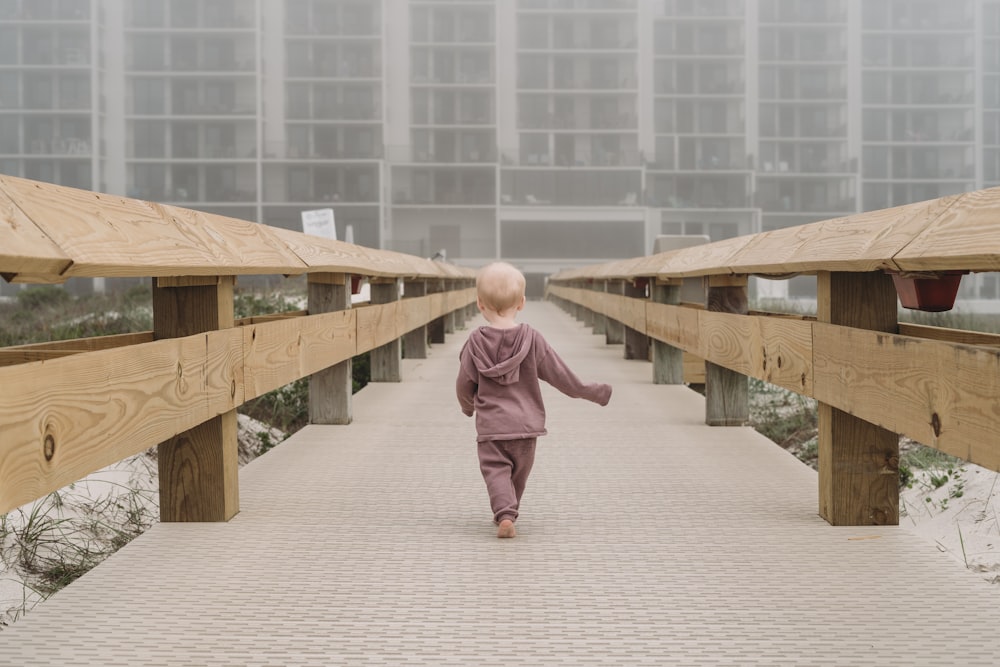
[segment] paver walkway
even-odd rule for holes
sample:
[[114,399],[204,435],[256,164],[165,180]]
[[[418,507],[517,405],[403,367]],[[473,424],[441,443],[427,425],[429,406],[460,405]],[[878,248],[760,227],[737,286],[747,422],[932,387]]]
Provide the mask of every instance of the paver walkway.
[[160,524],[0,635],[0,665],[328,666],[403,665],[996,665],[999,656],[1000,592],[903,528],[833,528],[817,517],[816,473],[748,428],[711,428],[703,425],[703,398],[684,387],[651,385],[649,364],[630,360],[551,304],[531,303],[524,313],[583,378],[609,380],[616,389],[607,408],[548,392],[549,435],[541,439],[515,540],[497,540],[475,455],[473,423],[459,412],[453,390],[457,353],[467,333],[461,330],[433,348],[430,359],[404,361],[404,383],[371,385],[356,396],[351,426],[310,426],[241,471],[241,513],[229,524]]

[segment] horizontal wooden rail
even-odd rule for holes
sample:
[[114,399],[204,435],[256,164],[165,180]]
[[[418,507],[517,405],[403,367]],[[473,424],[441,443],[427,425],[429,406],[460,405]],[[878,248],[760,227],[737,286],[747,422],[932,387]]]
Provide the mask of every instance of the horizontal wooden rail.
[[[1000,432],[1000,412],[997,407],[1000,385],[1000,336],[950,330],[935,333],[933,326],[901,325],[908,335],[868,331],[786,316],[769,314],[737,315],[653,303],[646,299],[606,295],[590,290],[553,285],[548,289],[551,295],[607,315],[626,314],[625,325],[713,363],[818,400],[929,446],[988,468],[1000,471],[1000,445],[995,434]],[[984,342],[980,345],[931,339],[936,334]]]
[[[132,454],[159,445],[161,514],[167,520],[226,520],[238,511],[236,472],[236,408],[247,401],[301,378],[310,377],[310,414],[328,423],[350,422],[350,359],[371,351],[386,379],[385,368],[398,364],[400,337],[410,332],[415,354],[428,338],[426,327],[438,326],[442,331],[475,300],[472,270],[395,252],[368,248],[204,212],[0,175],[0,275],[12,283],[59,283],[73,277],[140,277],[153,279],[154,331],[20,346],[0,350],[0,513],[6,512]],[[309,275],[309,310],[233,319],[233,295],[237,275]],[[361,279],[370,280],[379,299],[351,308],[350,288]],[[413,295],[399,300],[399,289],[407,280]]]
[[[561,271],[549,279],[549,295],[563,303],[597,312],[654,341],[654,382],[678,378],[676,348],[706,360],[706,423],[715,424],[741,423],[747,392],[746,377],[758,378],[817,400],[819,424],[819,513],[834,525],[898,522],[898,434],[993,470],[1000,470],[1000,373],[1000,336],[898,322],[898,304],[935,311],[952,307],[944,285],[955,288],[955,275],[1000,270],[1000,187],[715,242],[691,246],[688,240],[676,239],[678,248],[651,255]],[[817,316],[809,318],[746,311],[748,277],[785,278],[803,274],[817,276]],[[707,308],[677,306],[678,292],[684,281],[701,280]],[[934,298],[915,298],[923,290]]]
[[[21,363],[0,368],[0,424],[4,424],[0,454],[0,514],[75,481],[100,468],[152,447],[269,391],[371,350],[474,301],[474,288],[323,314],[292,317],[178,338],[150,341],[147,334],[137,335],[143,342],[75,354],[63,358]],[[125,341],[129,336],[105,338]]]

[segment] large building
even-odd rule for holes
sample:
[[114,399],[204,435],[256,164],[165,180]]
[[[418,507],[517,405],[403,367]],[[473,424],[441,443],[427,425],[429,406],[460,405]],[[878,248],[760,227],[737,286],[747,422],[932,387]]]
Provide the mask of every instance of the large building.
[[[536,278],[565,266],[646,254],[661,234],[705,235],[715,240],[1000,185],[1000,0],[527,0],[0,0],[0,173],[161,201],[289,228],[300,228],[302,210],[333,208],[340,239],[475,265],[503,256]],[[1000,298],[995,274],[967,279],[965,290],[985,298]]]

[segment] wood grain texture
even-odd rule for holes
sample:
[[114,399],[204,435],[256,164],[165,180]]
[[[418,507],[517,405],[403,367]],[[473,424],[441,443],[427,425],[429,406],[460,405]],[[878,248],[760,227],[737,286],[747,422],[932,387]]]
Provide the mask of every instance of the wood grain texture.
[[[320,322],[319,330],[329,338],[315,346],[307,343],[303,346],[307,351],[305,365],[309,366],[320,365],[324,367],[309,375],[309,419],[311,424],[350,424],[353,420],[353,360],[356,350],[356,318],[351,314],[352,298],[350,282],[346,275],[320,274],[322,278],[318,281],[308,280],[308,304],[311,311],[317,316],[328,313],[336,313],[336,318]],[[321,361],[316,357],[328,355],[332,357]]]
[[[832,354],[822,333],[829,333],[835,325],[866,336],[893,335],[897,328],[897,309],[896,292],[890,277],[883,273],[820,272],[817,277],[817,321],[814,325],[814,390],[820,403],[818,414],[818,487],[820,515],[833,525],[894,525],[898,523],[898,431],[883,428],[878,421],[867,420],[855,411],[841,409],[838,404],[828,402],[829,394],[821,392],[821,372]],[[862,350],[854,350],[855,360],[848,368],[867,356]]]
[[403,305],[404,315],[406,322],[402,345],[404,357],[408,359],[426,359],[428,354],[428,333],[426,324],[431,320],[430,313],[431,301],[427,296],[427,285],[425,280],[415,280],[405,282]]
[[476,274],[474,270],[391,251],[371,249],[215,214],[8,176],[0,176],[0,274],[16,282],[58,283],[69,277],[121,277],[274,274],[292,275],[314,271],[350,273],[358,275],[469,278]]
[[953,204],[924,229],[913,237],[894,257],[895,264],[903,271],[936,271],[952,269],[968,269],[974,271],[996,271],[1000,270],[1000,188],[992,188],[959,195]]
[[406,318],[405,307],[400,300],[401,279],[395,278],[388,282],[373,283],[371,287],[371,297],[372,307],[385,314],[385,319],[381,320],[375,330],[377,346],[370,353],[370,378],[372,382],[402,382],[401,365],[402,354],[400,337],[404,331]]
[[[706,424],[713,426],[745,425],[749,419],[749,403],[747,375],[750,371],[751,352],[743,345],[750,345],[750,319],[746,316],[748,308],[746,286],[731,287],[711,287],[708,292],[708,309],[699,313],[702,323],[702,355],[706,360]],[[714,322],[720,315],[730,315],[726,319],[730,327],[724,327]],[[714,363],[714,359],[727,359],[727,364]]]
[[835,526],[878,525],[897,525],[899,500],[898,437],[895,433],[842,411],[826,403],[819,403],[818,408],[818,436],[821,461],[820,470],[828,469],[827,475],[821,472],[818,487],[820,516]]
[[[226,521],[238,512],[238,446],[235,407],[245,400],[243,379],[233,377],[231,389],[233,401],[228,410],[159,444],[157,454],[161,521]],[[234,330],[234,297],[235,277],[219,276],[211,280],[190,279],[159,281],[155,280],[152,293],[154,339],[177,338],[207,332]],[[164,282],[191,286],[163,287]]]
[[159,513],[161,522],[226,522],[239,512],[238,460],[238,439],[237,412],[233,410],[198,425],[161,444],[158,451],[159,486],[160,490]]
[[380,304],[372,304],[353,308],[357,315],[357,353],[360,354],[374,349],[396,338],[400,334],[397,313],[398,307],[397,303]]
[[823,353],[816,358],[814,394],[818,400],[896,433],[904,434],[919,442],[993,470],[1000,470],[1000,448],[996,445],[1000,422],[1000,350],[922,339],[817,323],[814,332],[814,346]]
[[996,334],[973,331],[900,322],[898,326],[900,334],[913,337],[973,345],[1000,347],[1000,334]]
[[153,332],[143,332],[74,339],[0,348],[0,366],[10,365],[58,358],[84,352],[128,346],[153,341]]
[[932,223],[959,199],[960,195],[949,197],[767,232],[754,236],[752,242],[733,256],[728,266],[729,271],[739,273],[778,274],[791,273],[813,273],[820,271],[864,272],[887,268],[898,268],[893,259],[913,238]]
[[19,273],[59,276],[69,267],[72,261],[47,234],[28,218],[20,208],[7,194],[5,188],[6,177],[0,176],[0,273],[7,275],[9,280]]
[[647,324],[647,334],[652,338],[653,384],[681,384],[684,380],[684,370],[683,349],[677,346],[665,342],[653,335],[651,322],[654,318],[652,307],[659,304],[676,305],[680,304],[680,286],[658,283],[650,286],[651,298],[646,310]]
[[298,379],[352,358],[358,354],[357,339],[356,309],[345,310],[257,324],[242,328],[245,370],[245,400],[249,400],[286,385]]
[[[4,425],[0,451],[0,514],[60,488],[92,472],[166,440],[213,417],[233,409],[243,401],[242,331],[234,329],[81,354],[69,357],[0,368],[0,424]],[[54,455],[46,457],[46,440]]]
[[13,201],[74,263],[62,273],[67,277],[248,274],[301,272],[305,266],[283,247],[273,245],[260,225],[142,201],[9,177],[1,177],[0,183]]

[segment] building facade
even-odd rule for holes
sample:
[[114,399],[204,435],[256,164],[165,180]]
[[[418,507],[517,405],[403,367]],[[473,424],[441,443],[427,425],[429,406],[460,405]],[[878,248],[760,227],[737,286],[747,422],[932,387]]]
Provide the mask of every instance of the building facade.
[[[0,173],[155,200],[298,230],[302,210],[332,207],[341,239],[475,266],[500,257],[516,262],[535,280],[559,268],[649,253],[658,235],[703,235],[715,240],[1000,185],[1000,0],[532,0],[0,0]],[[995,275],[971,276],[964,289],[984,298],[1000,298]]]

